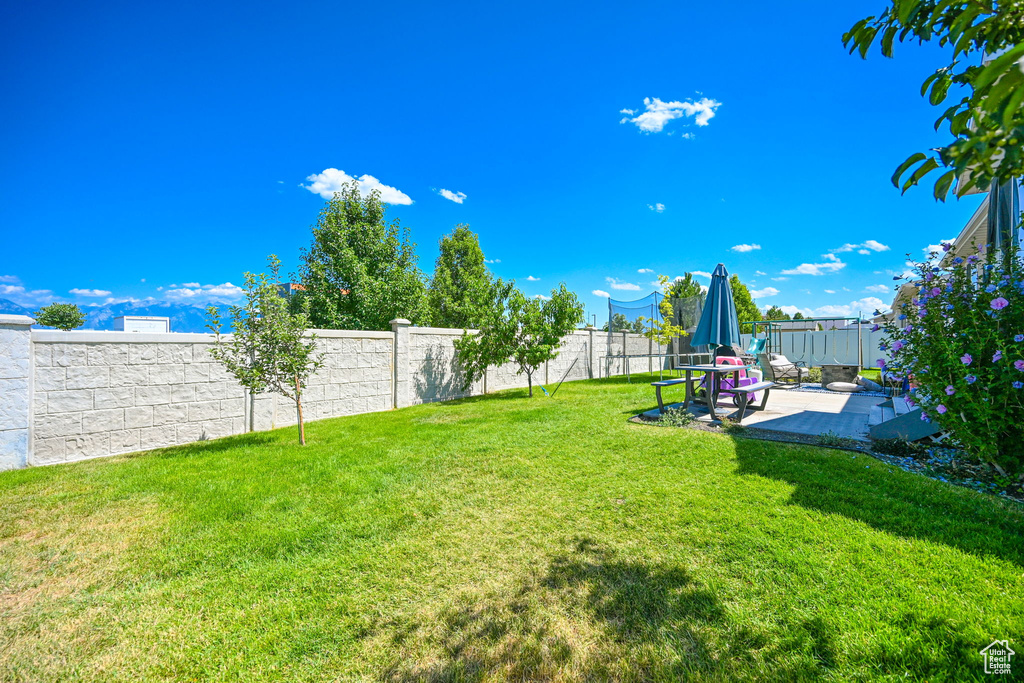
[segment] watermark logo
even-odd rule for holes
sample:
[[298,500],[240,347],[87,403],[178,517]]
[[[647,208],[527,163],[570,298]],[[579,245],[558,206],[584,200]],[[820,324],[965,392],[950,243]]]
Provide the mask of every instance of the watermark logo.
[[984,659],[984,673],[989,674],[1011,674],[1011,659],[1016,653],[1010,648],[1007,640],[996,640],[980,651]]

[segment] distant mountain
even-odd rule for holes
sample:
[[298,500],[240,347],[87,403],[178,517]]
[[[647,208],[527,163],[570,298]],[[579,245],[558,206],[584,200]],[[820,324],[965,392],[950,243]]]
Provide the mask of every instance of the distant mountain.
[[[204,333],[210,331],[206,328],[207,318],[204,305],[199,305],[180,303],[147,301],[149,302],[128,302],[89,307],[82,307],[87,317],[83,329],[114,330],[114,318],[127,315],[138,316],[154,316],[170,318],[170,332],[187,332]],[[225,324],[225,332],[229,326]]]
[[31,316],[34,312],[9,300],[0,298],[0,314],[10,314]]

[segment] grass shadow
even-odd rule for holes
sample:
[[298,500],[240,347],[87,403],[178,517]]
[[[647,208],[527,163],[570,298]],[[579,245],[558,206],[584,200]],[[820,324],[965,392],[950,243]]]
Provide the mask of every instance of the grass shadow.
[[1024,510],[1019,505],[922,477],[907,481],[911,475],[862,455],[844,451],[804,446],[790,446],[733,436],[739,474],[753,474],[785,482],[795,487],[790,502],[823,513],[841,515],[894,535],[943,544],[971,554],[997,557],[1024,567]]
[[583,680],[676,680],[696,673],[713,674],[721,664],[706,645],[702,631],[725,620],[724,610],[715,595],[679,566],[663,566],[622,558],[586,538],[574,540],[571,550],[554,556],[545,569],[527,578],[510,594],[467,599],[426,619],[387,624],[383,630],[394,659],[383,676],[392,681],[546,680],[556,678]]

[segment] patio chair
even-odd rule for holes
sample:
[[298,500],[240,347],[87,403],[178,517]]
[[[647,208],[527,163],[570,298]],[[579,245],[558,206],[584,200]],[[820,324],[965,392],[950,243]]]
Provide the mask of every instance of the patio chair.
[[796,387],[800,387],[807,377],[809,370],[802,361],[792,362],[782,354],[762,354],[757,354],[758,362],[764,372],[764,380],[776,383],[796,381]]

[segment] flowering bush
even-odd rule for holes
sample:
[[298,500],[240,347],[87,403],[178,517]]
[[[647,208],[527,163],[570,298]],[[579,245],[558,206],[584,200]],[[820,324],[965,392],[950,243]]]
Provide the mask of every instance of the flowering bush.
[[[881,350],[890,356],[878,362],[885,372],[910,380],[913,387],[907,401],[922,407],[922,419],[934,421],[941,429],[950,431],[958,443],[970,454],[993,465],[1002,475],[1024,475],[1024,279],[1024,266],[1019,257],[1005,258],[983,250],[977,255],[916,264],[911,282],[917,289],[917,295],[887,322]],[[950,244],[943,244],[943,250],[949,252]]]

